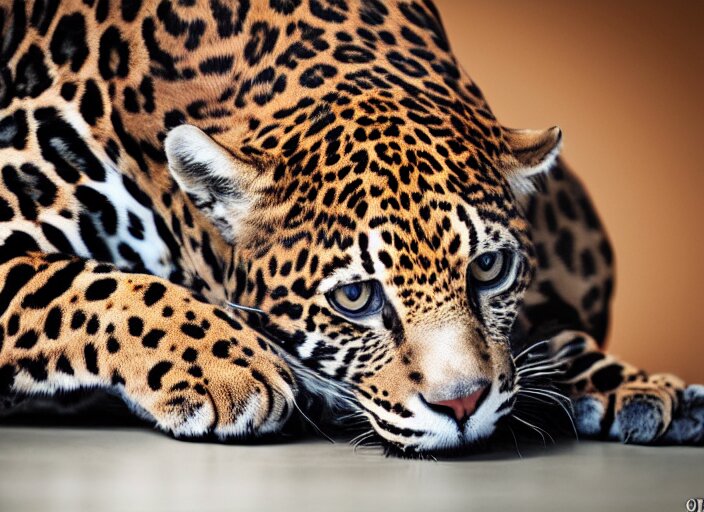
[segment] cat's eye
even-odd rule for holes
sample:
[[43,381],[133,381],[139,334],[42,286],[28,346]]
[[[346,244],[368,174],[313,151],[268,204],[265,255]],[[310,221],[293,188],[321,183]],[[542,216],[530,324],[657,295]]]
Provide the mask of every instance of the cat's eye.
[[347,316],[354,317],[359,317],[372,315],[378,313],[383,306],[384,300],[383,294],[380,283],[376,281],[363,281],[342,285],[327,293],[326,296],[331,306],[339,312]]
[[512,252],[505,250],[494,251],[486,252],[476,257],[469,265],[469,270],[470,288],[477,290],[489,290],[499,288],[506,284],[511,274],[513,258]]

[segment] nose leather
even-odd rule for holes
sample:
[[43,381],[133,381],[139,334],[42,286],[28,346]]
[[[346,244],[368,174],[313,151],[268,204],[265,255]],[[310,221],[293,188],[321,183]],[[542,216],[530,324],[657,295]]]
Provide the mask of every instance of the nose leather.
[[453,412],[456,419],[460,422],[470,416],[475,412],[480,401],[483,397],[488,387],[489,386],[483,386],[472,393],[465,396],[443,401],[433,402],[433,405],[450,408]]

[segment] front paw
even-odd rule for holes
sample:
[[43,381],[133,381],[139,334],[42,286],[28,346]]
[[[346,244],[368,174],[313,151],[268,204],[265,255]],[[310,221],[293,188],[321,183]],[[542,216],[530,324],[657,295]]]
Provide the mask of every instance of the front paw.
[[624,398],[621,405],[617,409],[610,433],[612,437],[617,438],[622,442],[628,444],[652,444],[663,433],[669,421],[669,402],[655,395],[644,393],[637,393]]
[[[673,411],[678,410],[678,395],[683,385],[681,380],[671,375],[661,374],[648,377],[643,377],[623,383],[609,393],[600,393],[595,390],[573,399],[573,408],[575,419],[575,425],[579,434],[586,437],[597,437],[613,439],[630,444],[653,444],[662,440],[665,433],[678,416],[673,416]],[[696,404],[696,399],[692,398],[688,412],[682,412],[680,423],[682,430],[678,430],[672,435],[690,433],[692,423],[697,423],[693,416],[698,413],[701,421],[702,403]],[[696,395],[701,399],[703,395]]]
[[159,428],[179,438],[199,438],[213,436],[220,439],[254,437],[278,431],[289,417],[294,407],[295,384],[292,375],[283,360],[262,345],[242,343],[242,339],[224,338],[208,343],[172,346],[167,357],[150,365],[147,369],[146,386],[133,386],[126,378],[123,395],[135,412],[154,421]]
[[662,439],[664,443],[681,444],[704,444],[704,385],[689,385],[682,393],[679,405],[675,411],[671,424],[665,433]]
[[615,402],[614,419],[609,432],[610,436],[628,444],[652,444],[660,440],[670,425],[673,419],[673,413],[678,403],[677,393],[683,386],[683,382],[677,377],[667,374],[655,374],[643,381],[636,381],[624,384],[615,391]]

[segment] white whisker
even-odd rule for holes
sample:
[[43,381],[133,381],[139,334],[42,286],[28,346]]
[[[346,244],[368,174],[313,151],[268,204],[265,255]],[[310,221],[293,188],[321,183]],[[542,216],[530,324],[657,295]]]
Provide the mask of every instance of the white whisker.
[[554,438],[545,430],[541,428],[514,414],[512,417],[520,422],[536,431],[540,435],[543,440],[545,447],[546,445],[546,441],[545,436],[547,436],[551,441],[554,445],[555,441]]
[[260,309],[242,305],[234,303],[227,301],[225,304],[231,308],[249,312],[257,313],[259,314],[266,315],[268,314],[264,311]]
[[537,348],[550,342],[550,340],[548,339],[533,344],[528,347],[519,353],[517,356],[513,357],[514,362],[516,362],[521,358],[533,350]]

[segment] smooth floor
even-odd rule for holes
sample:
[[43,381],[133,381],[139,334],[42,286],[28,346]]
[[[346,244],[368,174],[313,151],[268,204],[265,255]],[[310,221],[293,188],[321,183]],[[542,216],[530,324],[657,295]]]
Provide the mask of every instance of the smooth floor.
[[688,498],[704,497],[704,448],[684,447],[638,447],[607,443],[566,441],[553,445],[519,444],[520,458],[516,446],[457,459],[429,460],[407,460],[386,457],[374,448],[355,450],[348,444],[309,439],[282,444],[258,445],[227,445],[179,442],[143,427],[87,426],[21,426],[0,424],[0,511],[217,511],[221,510],[302,511],[514,511],[573,510],[612,511],[685,511]]

